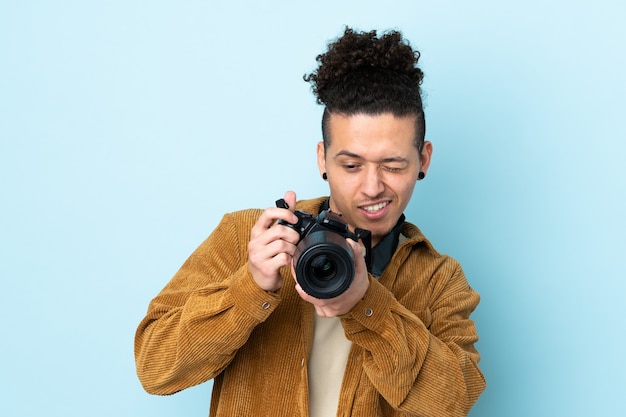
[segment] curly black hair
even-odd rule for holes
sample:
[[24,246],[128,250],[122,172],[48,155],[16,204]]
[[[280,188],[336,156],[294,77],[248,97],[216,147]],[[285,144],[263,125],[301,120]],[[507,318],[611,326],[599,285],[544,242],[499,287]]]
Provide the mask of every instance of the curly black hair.
[[346,26],[342,36],[328,45],[328,51],[317,56],[318,68],[310,74],[304,76],[305,81],[311,83],[313,92],[318,103],[325,106],[322,127],[324,142],[328,147],[328,119],[332,113],[351,115],[362,113],[372,115],[390,113],[398,117],[416,115],[416,145],[421,153],[425,132],[425,124],[420,85],[423,79],[423,72],[417,65],[420,55],[398,31],[388,31],[378,38],[376,30],[358,33]]

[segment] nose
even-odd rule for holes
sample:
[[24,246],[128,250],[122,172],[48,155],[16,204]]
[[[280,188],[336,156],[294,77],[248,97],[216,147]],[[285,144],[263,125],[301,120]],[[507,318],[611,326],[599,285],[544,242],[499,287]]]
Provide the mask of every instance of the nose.
[[370,198],[374,198],[379,196],[383,193],[385,188],[381,172],[378,166],[372,166],[364,170],[364,174],[363,179],[361,186],[361,190],[364,195]]

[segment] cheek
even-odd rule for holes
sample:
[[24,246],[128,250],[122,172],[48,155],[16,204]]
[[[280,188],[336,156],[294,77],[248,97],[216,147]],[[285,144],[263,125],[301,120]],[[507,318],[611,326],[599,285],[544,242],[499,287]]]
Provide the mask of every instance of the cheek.
[[354,189],[353,185],[341,179],[335,178],[334,182],[330,184],[330,191],[336,201],[346,201],[351,200],[354,193]]
[[411,198],[416,183],[411,176],[400,178],[396,178],[392,181],[387,182],[388,187],[397,195],[405,200],[407,200]]
[[332,180],[331,177],[331,172],[328,173],[329,179],[330,184],[332,189],[336,190],[345,194],[350,194],[353,190],[358,189],[362,181],[361,175],[353,173],[347,173],[341,170],[332,170]]

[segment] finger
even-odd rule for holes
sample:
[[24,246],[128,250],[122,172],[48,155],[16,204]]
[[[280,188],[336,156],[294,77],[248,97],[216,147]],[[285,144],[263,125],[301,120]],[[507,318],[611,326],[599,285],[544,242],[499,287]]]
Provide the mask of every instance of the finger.
[[274,225],[277,220],[282,220],[288,223],[297,223],[298,219],[293,212],[285,209],[277,208],[271,208],[265,209],[251,230],[251,236],[257,236],[263,233]]
[[284,196],[284,201],[288,204],[289,208],[292,212],[295,210],[296,202],[296,196],[295,192],[291,191],[287,191]]
[[277,224],[267,229],[261,229],[261,233],[254,236],[259,242],[261,244],[269,244],[277,240],[282,240],[290,244],[295,246],[299,242],[300,238],[300,234],[295,230],[293,228],[282,225]]
[[312,297],[304,291],[300,285],[301,284],[296,283],[295,288],[297,292],[303,300],[313,304],[314,298]]
[[310,295],[304,291],[300,285],[301,284],[296,283],[295,289],[303,300],[308,302],[316,306],[317,307],[322,307],[327,304],[327,300],[319,299],[314,297]]
[[364,245],[359,241],[359,242],[354,241],[353,239],[347,238],[346,240],[352,249],[353,253],[356,259],[357,257],[364,258],[366,255],[366,249]]
[[296,273],[294,264],[294,260],[292,257],[291,268],[290,267],[292,276],[297,283]]
[[270,259],[282,254],[288,255],[289,263],[295,251],[295,245],[282,239],[275,239],[266,244],[260,242],[256,242],[249,248],[250,256],[254,258],[255,261],[260,262]]
[[256,252],[251,252],[249,255],[249,261],[252,266],[266,276],[272,276],[276,274],[280,268],[287,266],[291,263],[292,257],[290,253],[283,251],[276,251],[275,248],[268,247]]
[[251,235],[253,236],[262,233],[271,227],[275,220],[275,216],[280,212],[273,208],[269,208],[263,211],[263,212],[251,230]]
[[367,266],[365,263],[366,249],[361,242],[356,242],[348,237],[347,239],[348,243],[352,249],[355,263],[355,274],[360,275],[367,270]]
[[318,317],[325,318],[327,317],[327,315],[324,309],[320,307],[316,306],[315,305],[315,310]]

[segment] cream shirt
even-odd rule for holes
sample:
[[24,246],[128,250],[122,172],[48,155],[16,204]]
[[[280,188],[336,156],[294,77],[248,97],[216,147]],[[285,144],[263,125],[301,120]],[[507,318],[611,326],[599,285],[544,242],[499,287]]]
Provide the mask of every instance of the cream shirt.
[[315,322],[314,335],[311,356],[308,363],[309,400],[309,417],[327,417],[336,416],[340,391],[345,370],[352,343],[346,339],[342,325],[339,318],[322,318],[315,315]]

